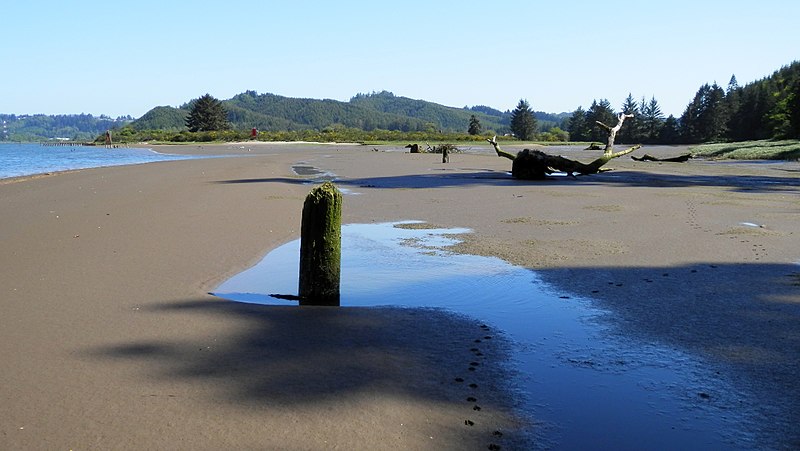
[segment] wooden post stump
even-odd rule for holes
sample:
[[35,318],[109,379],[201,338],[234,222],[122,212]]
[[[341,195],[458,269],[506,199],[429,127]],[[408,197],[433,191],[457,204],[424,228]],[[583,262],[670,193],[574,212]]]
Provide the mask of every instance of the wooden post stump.
[[310,192],[305,199],[302,215],[299,284],[300,305],[315,305],[336,306],[340,305],[341,232],[341,216],[342,194],[332,183],[326,182]]

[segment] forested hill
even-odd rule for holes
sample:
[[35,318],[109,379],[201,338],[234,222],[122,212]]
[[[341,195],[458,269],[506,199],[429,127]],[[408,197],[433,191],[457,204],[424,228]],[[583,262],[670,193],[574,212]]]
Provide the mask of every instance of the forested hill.
[[[247,91],[222,102],[234,129],[248,129],[255,127],[263,131],[277,131],[310,129],[321,130],[340,127],[353,128],[370,131],[375,129],[409,131],[445,131],[466,132],[472,115],[476,116],[485,132],[505,133],[509,130],[510,112],[503,112],[484,106],[458,108],[445,106],[426,101],[397,96],[387,91],[369,94],[358,94],[347,102],[325,99],[291,98],[268,93],[259,94],[254,91]],[[191,101],[178,108],[157,106],[132,124],[134,128],[140,130],[164,129],[173,130],[182,130],[186,128],[183,121],[191,107]],[[566,112],[558,115],[536,112],[542,128],[557,126],[569,116]]]
[[[268,93],[260,94],[254,91],[246,91],[222,102],[232,126],[235,130],[249,130],[254,127],[264,131],[291,131],[348,128],[365,130],[422,131],[467,133],[472,114],[478,119],[484,134],[504,134],[509,132],[511,113],[484,106],[457,108],[399,96],[387,91],[356,95],[347,102],[327,99],[291,98]],[[26,115],[0,114],[0,141],[34,141],[48,139],[92,140],[106,131],[130,127],[136,130],[158,130],[179,132],[187,129],[185,121],[195,99],[177,107],[158,105],[136,120],[129,116],[113,119],[106,116],[97,117],[87,114],[61,115]],[[569,117],[568,113],[552,114],[541,112],[533,112],[538,121],[538,129],[542,131],[564,126]]]
[[46,139],[92,140],[101,135],[107,130],[122,127],[134,120],[129,116],[113,118],[104,115],[94,116],[90,114],[46,115],[42,114],[28,115],[0,114],[0,141],[35,141]]
[[[634,115],[617,137],[619,143],[671,144],[772,139],[800,139],[800,61],[795,61],[762,79],[740,86],[733,75],[726,89],[716,84],[703,84],[680,117],[664,117],[655,97],[637,102],[630,93],[620,110]],[[398,96],[386,91],[355,95],[348,101],[296,98],[246,91],[222,102],[230,123],[237,132],[248,131],[254,127],[267,132],[319,131],[325,133],[342,129],[379,130],[410,132],[444,132],[467,133],[474,115],[482,135],[510,133],[511,111],[503,112],[484,105],[459,108]],[[187,132],[186,120],[196,98],[179,107],[157,106],[135,121],[129,115],[113,119],[107,116],[77,115],[26,115],[0,114],[0,141],[32,141],[46,139],[86,140],[102,136],[107,129],[133,133],[137,131]],[[546,140],[599,141],[605,133],[596,123],[615,123],[616,109],[604,98],[593,100],[587,111],[580,107],[572,113],[551,114],[535,111],[537,139]]]

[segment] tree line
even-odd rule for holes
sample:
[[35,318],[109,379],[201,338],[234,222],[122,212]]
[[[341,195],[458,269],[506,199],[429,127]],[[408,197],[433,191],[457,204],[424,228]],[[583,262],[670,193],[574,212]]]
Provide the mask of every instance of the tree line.
[[[254,91],[247,91],[228,100],[216,100],[208,94],[178,107],[155,107],[132,124],[133,128],[141,131],[153,129],[179,131],[193,128],[185,119],[191,114],[200,114],[193,111],[199,101],[204,111],[211,100],[218,102],[224,110],[229,126],[235,129],[248,130],[253,127],[266,132],[336,129],[356,129],[368,132],[382,130],[410,133],[422,132],[429,135],[467,131],[470,135],[483,134],[510,134],[511,111],[504,112],[484,106],[458,108],[448,107],[430,102],[397,96],[387,91],[368,94],[358,94],[346,102],[332,100],[298,99],[269,94],[259,94]],[[537,111],[531,113],[537,121],[537,130],[545,137],[548,130],[561,125],[568,113],[552,114]],[[549,140],[566,139],[563,133]]]
[[[605,130],[596,123],[615,124],[617,112],[607,99],[594,100],[585,111],[582,106],[571,113],[549,114],[533,110],[527,100],[522,99],[513,111],[501,111],[485,106],[455,108],[398,96],[386,91],[358,94],[346,102],[332,100],[298,99],[247,91],[228,100],[220,101],[207,94],[178,107],[156,107],[135,121],[128,117],[114,119],[89,115],[27,116],[0,115],[3,125],[0,140],[30,140],[59,137],[82,139],[103,134],[108,128],[131,138],[148,135],[171,136],[181,140],[191,139],[187,133],[204,133],[234,130],[249,132],[251,128],[275,134],[290,132],[300,135],[327,134],[358,136],[396,135],[404,133],[428,136],[459,134],[466,140],[482,135],[512,136],[522,140],[586,142],[605,140]],[[734,75],[725,89],[715,83],[701,86],[680,117],[665,116],[655,97],[635,99],[630,93],[618,111],[634,115],[616,137],[618,143],[670,144],[756,140],[778,138],[800,138],[800,62],[795,62],[762,79],[740,87]]]
[[74,140],[87,140],[92,139],[109,129],[116,128],[133,121],[131,116],[120,116],[115,119],[105,115],[95,116],[88,114],[56,115],[46,115],[42,114],[28,115],[0,114],[0,141],[34,141],[44,138],[64,138]]
[[[617,143],[669,144],[738,141],[778,138],[800,138],[800,63],[796,62],[782,68],[769,77],[741,87],[733,75],[725,90],[715,83],[702,85],[679,119],[671,115],[665,118],[656,97],[636,99],[629,93],[618,111],[632,116],[616,137]],[[462,117],[468,136],[475,137],[487,132],[497,134],[497,125],[507,121],[508,134],[523,141],[605,141],[606,131],[599,123],[612,127],[617,121],[617,113],[607,99],[594,100],[586,111],[581,106],[561,122],[563,128],[556,125],[557,117],[545,124],[540,124],[528,101],[522,98],[513,111],[503,113],[485,106],[463,108],[470,118]],[[255,111],[276,111],[275,101],[286,98],[269,94],[260,95],[248,90],[225,103],[207,94],[186,105],[185,126],[191,132],[231,130],[232,107]],[[427,102],[397,97],[385,91],[368,95],[360,94],[350,100],[360,108],[405,116],[420,110],[428,110],[420,117],[428,117],[445,107]],[[365,127],[364,122],[348,126],[338,123],[322,128],[325,132],[350,130],[347,135],[359,135],[352,130],[374,131],[386,129],[408,133],[423,132],[429,135],[437,132],[436,127]],[[348,104],[332,101],[332,107],[316,101],[299,110],[277,112],[283,118],[314,114],[331,121],[331,111],[346,110]],[[492,116],[494,129],[485,130],[480,119]],[[254,105],[268,102],[269,107]]]
[[[716,83],[702,85],[679,118],[672,115],[665,117],[655,97],[635,100],[630,93],[618,111],[634,115],[616,137],[619,143],[670,144],[687,144],[711,142],[729,142],[770,139],[800,139],[800,62],[795,62],[776,71],[770,76],[740,87],[734,74],[724,89]],[[580,106],[571,115],[565,125],[572,141],[603,141],[604,130],[595,123],[599,121],[608,125],[616,123],[616,113],[607,99],[593,101],[586,111]]]

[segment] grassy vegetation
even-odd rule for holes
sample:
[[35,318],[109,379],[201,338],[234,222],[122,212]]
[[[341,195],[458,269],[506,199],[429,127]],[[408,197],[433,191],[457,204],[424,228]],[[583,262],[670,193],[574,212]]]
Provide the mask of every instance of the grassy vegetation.
[[[428,145],[436,147],[448,144],[456,146],[463,146],[485,144],[490,135],[471,135],[464,132],[373,130],[369,131],[343,127],[330,127],[322,130],[309,129],[277,131],[258,131],[255,141],[262,142],[310,142],[333,143],[355,143],[375,146],[380,145],[401,146],[418,143],[423,151]],[[182,144],[242,142],[251,140],[251,130],[230,130],[195,132],[171,130],[140,130],[128,125],[111,131],[114,144],[148,143],[153,144]],[[572,145],[585,147],[590,143],[582,142],[571,142],[553,139],[561,136],[545,133],[536,135],[536,141],[521,141],[509,136],[497,136],[496,139],[510,146],[535,146]],[[105,133],[95,137],[94,142],[100,146],[104,143]]]
[[[365,131],[358,129],[336,127],[316,130],[259,131],[255,140],[265,142],[320,142],[359,143],[367,145],[395,144],[404,145],[411,143],[437,145],[445,143],[485,143],[488,136],[472,135],[465,133],[429,131],[402,131],[380,130]],[[233,130],[198,132],[166,130],[137,130],[129,126],[111,131],[115,144],[138,143],[143,142],[177,144],[185,143],[234,142],[251,140],[250,130]],[[498,136],[498,140],[518,144],[549,145],[566,144],[562,141],[549,141],[523,142],[511,137]],[[94,142],[103,144],[104,135],[98,135]]]
[[800,160],[800,141],[796,140],[783,140],[779,141],[767,140],[761,140],[759,141],[751,141],[730,143],[706,144],[690,147],[689,149],[694,156],[715,159],[760,160]]

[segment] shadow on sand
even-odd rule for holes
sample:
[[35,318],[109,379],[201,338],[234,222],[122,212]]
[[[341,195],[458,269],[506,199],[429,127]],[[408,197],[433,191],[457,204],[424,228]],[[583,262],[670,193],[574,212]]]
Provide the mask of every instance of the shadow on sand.
[[[211,317],[213,321],[227,323],[234,332],[199,342],[152,340],[112,344],[87,351],[91,358],[103,360],[134,359],[156,379],[200,380],[212,384],[213,390],[196,394],[217,402],[228,402],[236,405],[279,406],[333,402],[348,403],[347,399],[376,398],[413,399],[450,406],[461,413],[453,418],[452,430],[474,438],[474,443],[496,444],[505,447],[524,446],[530,438],[523,427],[517,435],[512,430],[521,427],[515,410],[519,402],[510,385],[513,375],[508,361],[509,345],[501,334],[474,320],[437,309],[296,307],[268,306],[233,302],[211,297],[165,304],[141,310],[144,315],[178,315],[184,320],[193,316]],[[489,333],[497,336],[478,345],[474,342]],[[474,351],[480,345],[480,357]],[[496,432],[505,431],[500,438]]]
[[[757,436],[752,445],[778,449],[797,449],[800,445],[800,390],[796,381],[800,368],[800,266],[788,264],[709,264],[674,267],[622,268],[597,267],[540,269],[536,271],[545,282],[575,295],[591,299],[594,305],[611,313],[608,319],[615,333],[647,343],[660,343],[669,348],[682,349],[709,362],[740,391],[736,393],[703,393],[695,400],[725,410],[738,407],[755,413]],[[610,357],[596,356],[601,361]]]
[[[791,169],[774,168],[774,175],[727,175],[670,174],[621,170],[579,177],[553,176],[541,181],[515,180],[508,172],[476,169],[457,170],[441,169],[429,174],[420,174],[393,176],[381,176],[361,178],[324,178],[351,189],[366,188],[391,189],[436,188],[476,186],[611,186],[664,188],[687,187],[720,187],[742,192],[800,192],[800,178],[786,175]],[[216,182],[222,184],[275,183],[305,184],[324,181],[321,179],[302,179],[274,177],[265,178],[227,180]]]

